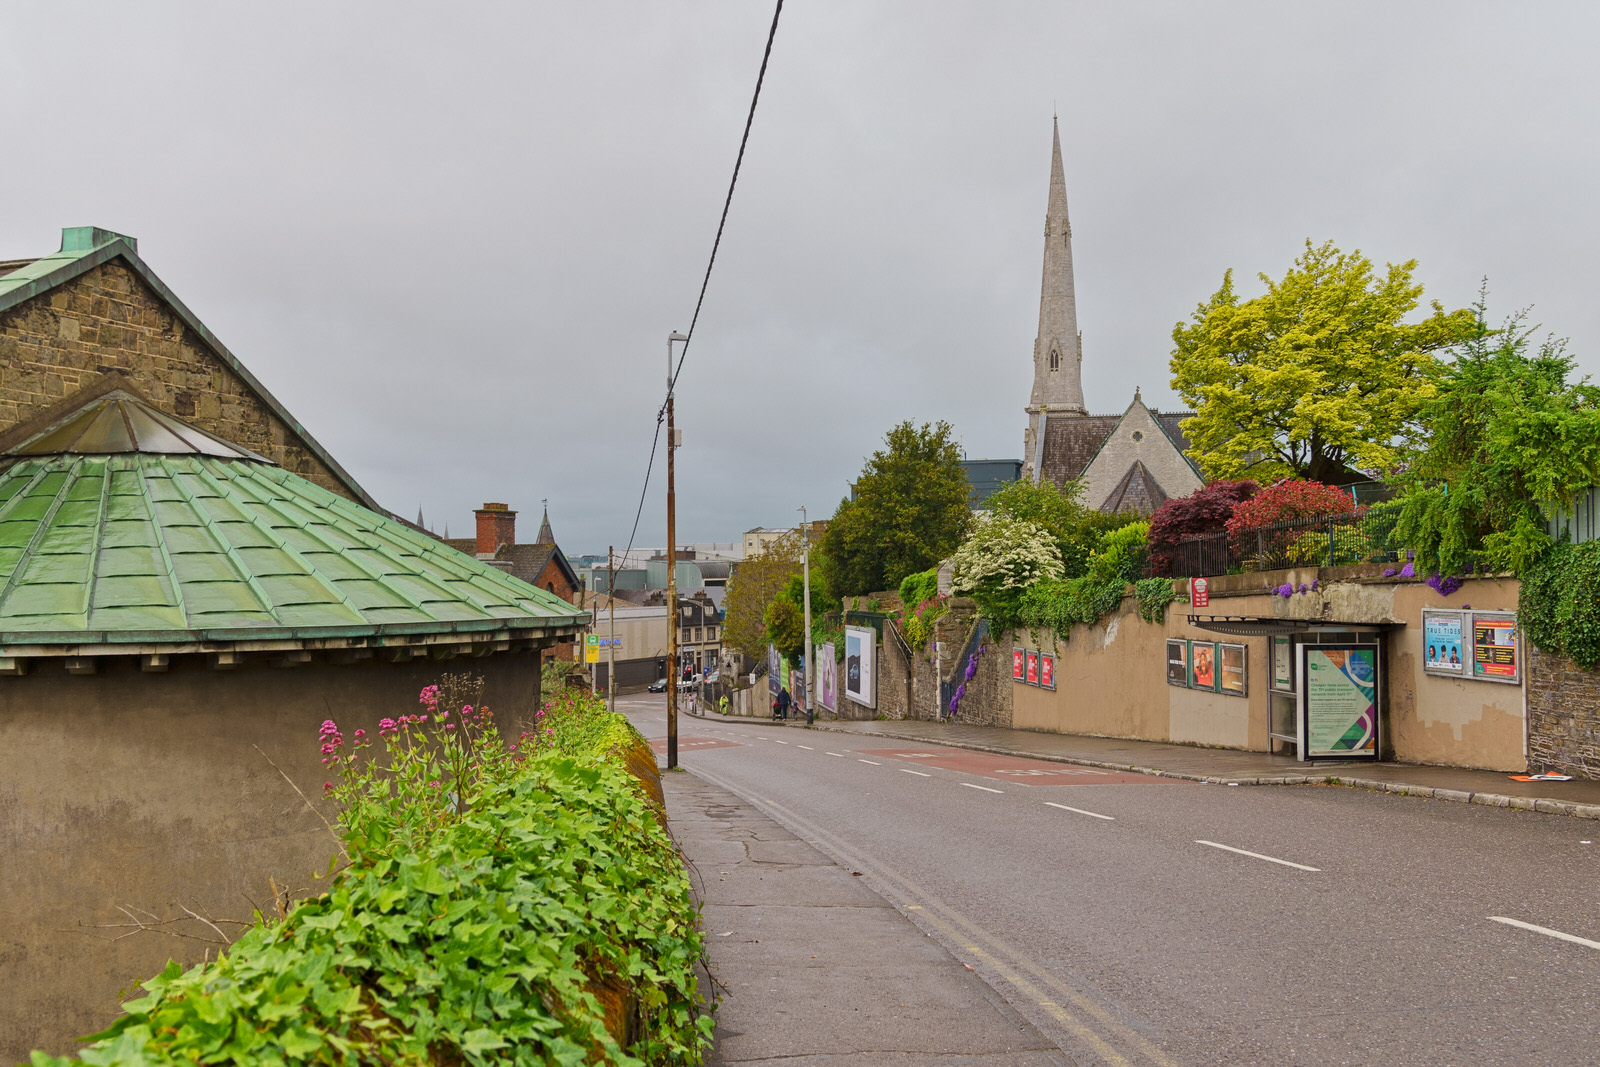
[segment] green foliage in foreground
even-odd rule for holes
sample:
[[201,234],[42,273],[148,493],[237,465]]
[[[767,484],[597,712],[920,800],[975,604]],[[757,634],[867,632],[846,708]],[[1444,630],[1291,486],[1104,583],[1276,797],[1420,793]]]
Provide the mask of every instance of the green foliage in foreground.
[[1578,545],[1562,544],[1554,547],[1521,575],[1518,614],[1528,639],[1541,650],[1567,656],[1585,670],[1600,668],[1600,542],[1592,541]]
[[[337,726],[324,724],[324,743],[342,778],[335,794],[350,802],[344,832],[350,860],[325,895],[299,903],[281,922],[259,921],[218,960],[184,970],[171,963],[77,1061],[34,1053],[34,1067],[194,1064],[699,1064],[709,1043],[710,1018],[697,1018],[693,967],[703,948],[681,861],[638,783],[608,753],[639,738],[623,719],[576,695],[511,746],[501,746],[482,709],[438,713],[437,690],[428,714],[384,721],[385,764],[366,758],[362,739],[347,753]],[[606,1031],[599,982],[633,992],[640,1004],[643,1032],[626,1050]]]
[[1073,626],[1080,623],[1091,624],[1120,606],[1128,585],[1142,572],[1147,556],[1148,522],[1136,522],[1111,532],[1102,541],[1099,551],[1092,557],[1087,575],[1060,581],[1042,581],[1027,589],[1021,599],[1018,622],[1033,631],[1053,631],[1063,639],[1068,638]]

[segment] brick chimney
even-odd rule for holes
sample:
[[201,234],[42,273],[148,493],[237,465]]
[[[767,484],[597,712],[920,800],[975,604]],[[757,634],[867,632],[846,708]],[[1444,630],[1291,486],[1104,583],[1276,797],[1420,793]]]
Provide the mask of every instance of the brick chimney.
[[493,557],[501,544],[515,544],[515,521],[517,512],[509,510],[505,503],[487,502],[476,513],[476,540],[475,551],[479,557]]

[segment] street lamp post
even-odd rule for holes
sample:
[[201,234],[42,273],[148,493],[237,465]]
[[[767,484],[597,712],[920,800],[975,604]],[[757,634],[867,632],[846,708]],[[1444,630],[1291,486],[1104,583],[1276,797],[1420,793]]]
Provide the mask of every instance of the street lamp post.
[[678,628],[679,624],[675,564],[675,501],[674,454],[677,443],[674,416],[673,343],[689,341],[687,336],[675,332],[668,335],[668,347],[666,417],[667,421],[667,545],[666,549],[667,585],[669,684],[667,691],[667,767],[672,770],[678,766]]
[[808,716],[808,725],[814,724],[814,703],[813,696],[815,688],[811,620],[811,607],[809,583],[809,525],[807,521],[806,508],[802,506],[798,509],[802,515],[803,561],[803,593],[804,655],[803,664],[805,683],[804,695]]

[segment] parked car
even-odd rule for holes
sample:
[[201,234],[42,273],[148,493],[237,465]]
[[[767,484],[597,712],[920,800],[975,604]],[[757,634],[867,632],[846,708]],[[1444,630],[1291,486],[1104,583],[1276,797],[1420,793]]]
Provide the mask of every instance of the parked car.
[[665,692],[669,681],[665,678],[661,678],[647,686],[647,691],[651,693],[656,693]]

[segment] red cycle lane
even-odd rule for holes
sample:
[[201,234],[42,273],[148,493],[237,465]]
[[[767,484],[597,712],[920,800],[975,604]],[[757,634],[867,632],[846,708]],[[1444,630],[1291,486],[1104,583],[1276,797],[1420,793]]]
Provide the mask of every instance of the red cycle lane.
[[1142,784],[1195,784],[1176,779],[1165,778],[981,752],[897,748],[859,751],[861,755],[902,761],[912,766],[927,766],[1030,786],[1064,786]]

